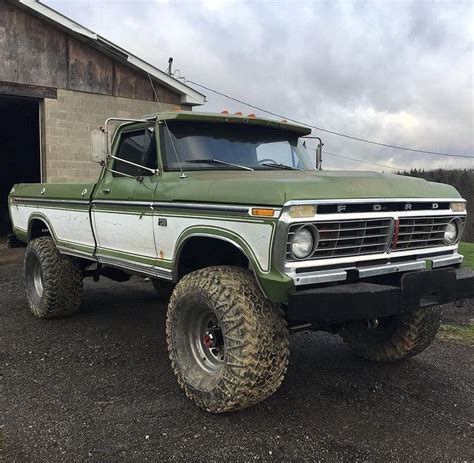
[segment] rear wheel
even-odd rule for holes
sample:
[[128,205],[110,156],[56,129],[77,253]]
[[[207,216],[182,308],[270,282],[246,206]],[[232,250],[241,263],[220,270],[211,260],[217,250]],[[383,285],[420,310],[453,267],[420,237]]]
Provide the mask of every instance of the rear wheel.
[[178,283],[171,297],[167,317],[167,337],[169,353],[173,369],[180,385],[188,397],[204,410],[216,413],[242,409],[265,399],[275,392],[282,382],[288,364],[288,332],[285,321],[279,307],[268,302],[259,289],[252,274],[248,270],[232,267],[212,267],[190,273]]
[[72,257],[61,254],[50,237],[41,237],[30,241],[26,250],[24,264],[24,273],[26,292],[31,312],[38,318],[52,318],[70,315],[79,310],[81,299],[83,270],[78,261]]
[[428,347],[436,336],[440,325],[441,311],[440,307],[432,307],[381,318],[375,321],[354,321],[350,323],[340,332],[345,343],[357,354],[369,360],[385,363],[399,360],[417,355]]

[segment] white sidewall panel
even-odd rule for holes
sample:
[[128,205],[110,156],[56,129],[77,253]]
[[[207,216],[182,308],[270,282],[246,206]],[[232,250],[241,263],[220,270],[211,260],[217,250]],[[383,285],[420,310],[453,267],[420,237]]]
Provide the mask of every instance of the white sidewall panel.
[[[269,272],[270,246],[272,238],[273,228],[271,224],[240,221],[232,221],[208,219],[201,217],[188,217],[166,216],[161,214],[156,216],[155,223],[155,231],[156,247],[158,254],[162,259],[171,260],[173,259],[180,236],[188,229],[196,227],[200,228],[205,227],[209,228],[209,235],[212,235],[212,229],[226,231],[228,238],[236,237],[235,241],[238,245],[239,239],[245,241],[254,254],[258,264],[262,271]],[[166,217],[167,221],[167,227],[157,226],[158,217]],[[201,234],[197,230],[195,234]]]
[[132,255],[146,257],[156,259],[156,250],[153,233],[153,218],[151,215],[131,214],[122,214],[111,212],[94,211],[93,214],[98,247],[100,253],[100,248],[117,251]]
[[32,214],[38,213],[45,216],[53,229],[52,231],[54,235],[59,241],[66,242],[94,247],[95,245],[90,222],[88,210],[72,210],[64,209],[35,207],[18,205],[12,205],[10,209],[14,226],[27,232],[29,220]]

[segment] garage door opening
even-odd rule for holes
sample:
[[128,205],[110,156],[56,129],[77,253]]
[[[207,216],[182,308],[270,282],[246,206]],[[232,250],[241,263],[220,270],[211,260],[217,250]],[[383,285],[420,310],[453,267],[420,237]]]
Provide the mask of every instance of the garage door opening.
[[4,97],[0,97],[0,237],[11,233],[11,225],[8,212],[7,198],[12,186],[16,183],[41,182],[41,165],[39,101],[35,100]]

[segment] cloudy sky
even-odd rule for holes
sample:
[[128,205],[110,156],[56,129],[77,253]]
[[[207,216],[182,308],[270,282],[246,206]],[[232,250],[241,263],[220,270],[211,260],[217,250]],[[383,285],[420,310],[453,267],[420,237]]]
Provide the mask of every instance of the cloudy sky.
[[[473,156],[474,58],[474,14],[472,1],[344,1],[194,0],[132,1],[42,0],[48,5],[160,68],[165,69],[170,56],[174,57],[174,69],[179,69],[182,76],[271,111],[327,129],[381,142],[425,150]],[[328,152],[399,168],[474,167],[474,160],[417,154],[362,143],[313,130],[313,135],[321,136]],[[209,111],[229,110],[261,113],[203,90],[209,100],[203,109]],[[325,155],[324,166],[328,168],[391,170]]]

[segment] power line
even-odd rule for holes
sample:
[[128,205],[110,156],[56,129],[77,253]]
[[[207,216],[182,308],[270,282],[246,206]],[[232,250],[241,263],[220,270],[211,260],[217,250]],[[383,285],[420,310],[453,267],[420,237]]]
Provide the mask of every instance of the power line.
[[323,151],[323,155],[328,155],[332,156],[362,163],[372,165],[378,166],[380,167],[392,169],[398,171],[403,169],[399,169],[401,168],[381,164],[367,161],[361,159],[349,157],[325,151]]
[[468,155],[462,155],[447,153],[430,151],[403,147],[375,141],[361,138],[338,132],[326,129],[287,117],[259,107],[211,88],[180,76],[184,82],[192,84],[219,95],[262,112],[269,114],[276,117],[280,118],[330,134],[361,142],[405,151],[441,156],[474,159],[474,156]]

